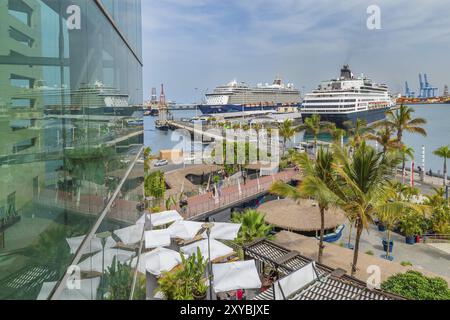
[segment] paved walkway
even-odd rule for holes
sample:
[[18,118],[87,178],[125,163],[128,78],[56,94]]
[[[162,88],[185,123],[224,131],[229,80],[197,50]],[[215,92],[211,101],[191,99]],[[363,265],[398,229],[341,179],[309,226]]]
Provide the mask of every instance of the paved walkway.
[[[394,241],[394,246],[392,255],[394,258],[394,262],[400,263],[403,262],[409,262],[413,264],[413,266],[419,270],[427,270],[442,276],[450,277],[450,253],[441,250],[430,244],[419,243],[414,245],[409,245],[405,243],[405,238],[401,235],[395,233],[391,233],[391,237]],[[381,238],[386,237],[386,232],[380,232],[375,225],[370,225],[369,232],[364,231],[361,237],[360,247],[360,251],[364,253],[370,250],[377,258],[384,254]],[[337,243],[348,243],[349,228],[347,223],[342,239]],[[351,243],[354,243],[355,231],[353,228]]]
[[[404,267],[396,260],[392,262],[381,258],[376,255],[372,256],[367,254],[361,249],[358,261],[358,267],[356,277],[363,281],[367,281],[370,275],[367,271],[369,266],[379,266],[381,273],[381,281],[384,281],[392,275],[405,272],[409,270],[417,270],[428,276],[434,277],[439,276],[443,277],[450,285],[450,276],[445,277],[441,274],[437,274],[428,270],[422,269],[416,266],[408,267]],[[292,232],[282,231],[276,235],[275,241],[289,249],[298,251],[301,254],[311,258],[317,260],[318,242],[315,238],[307,237]],[[353,250],[342,247],[337,244],[333,244],[327,243],[324,252],[323,263],[333,268],[343,268],[349,275],[351,272],[351,264],[353,256]],[[449,266],[449,260],[437,262],[443,266],[441,267]]]
[[243,201],[249,201],[259,194],[266,193],[275,181],[280,180],[287,182],[291,181],[297,177],[298,172],[294,170],[287,170],[271,176],[265,176],[258,179],[248,180],[246,184],[236,185],[220,189],[220,197],[214,199],[212,192],[192,197],[188,199],[188,209],[185,214],[185,218],[193,218],[193,217],[218,210],[222,208],[224,209],[236,203],[236,204]]

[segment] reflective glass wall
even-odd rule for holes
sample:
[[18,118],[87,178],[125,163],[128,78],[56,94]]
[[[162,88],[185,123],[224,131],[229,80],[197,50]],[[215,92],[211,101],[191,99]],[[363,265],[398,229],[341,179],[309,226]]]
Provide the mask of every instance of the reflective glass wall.
[[[139,204],[142,199],[142,178],[136,160],[142,147],[142,81],[140,0],[109,1],[89,0],[0,0],[0,299],[45,299],[51,297],[76,256],[89,233],[119,230],[133,224],[138,217]],[[79,290],[71,292],[66,298],[81,295],[85,298],[98,298],[95,283],[103,272],[85,267],[77,271],[81,282],[91,289],[88,294]],[[83,253],[78,264],[99,252],[97,240],[88,239],[90,249]],[[120,7],[121,17],[116,19],[116,6]],[[120,239],[115,236],[108,243],[119,243]],[[112,205],[103,216],[108,204]]]

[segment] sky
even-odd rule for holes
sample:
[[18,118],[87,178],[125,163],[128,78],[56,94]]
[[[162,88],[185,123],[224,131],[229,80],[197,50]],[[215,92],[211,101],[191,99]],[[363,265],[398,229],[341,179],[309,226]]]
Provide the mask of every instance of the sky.
[[[445,84],[450,84],[450,0],[444,0],[223,0],[142,0],[144,73],[144,98],[148,99],[152,87],[159,87],[164,82],[167,99],[181,103],[200,102],[205,92],[236,79],[254,85],[258,83],[271,83],[278,73],[284,80],[307,92],[315,89],[321,81],[337,77],[342,64],[349,64],[355,76],[363,73],[379,83],[387,83],[393,93],[404,92],[404,84],[406,80],[416,92],[419,86],[418,73],[427,73],[429,82],[441,93]],[[381,29],[371,30],[367,28],[367,7],[376,4],[380,9]]]

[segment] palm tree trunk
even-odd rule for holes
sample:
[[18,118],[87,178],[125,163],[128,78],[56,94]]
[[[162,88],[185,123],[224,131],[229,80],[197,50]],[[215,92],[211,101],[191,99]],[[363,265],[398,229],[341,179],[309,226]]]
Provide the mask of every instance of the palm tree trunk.
[[357,220],[356,224],[356,228],[357,232],[356,235],[354,252],[353,259],[351,275],[354,276],[355,276],[357,269],[357,263],[358,259],[359,249],[360,238],[363,230],[363,226],[361,222],[362,221]]
[[405,179],[406,173],[405,171],[406,167],[406,163],[405,158],[403,158],[402,165],[402,184],[405,184]]
[[320,207],[321,224],[320,237],[319,245],[318,260],[319,263],[322,263],[322,259],[324,247],[323,241],[324,242],[325,215],[325,209],[322,207]]
[[387,229],[387,245],[386,258],[389,258],[390,254],[390,240],[391,236],[390,231],[391,230]]
[[448,158],[444,157],[444,167],[443,171],[444,177],[444,187],[447,186],[447,159]]
[[353,222],[349,220],[350,224],[349,233],[348,244],[348,248],[350,248],[351,240],[353,226]]

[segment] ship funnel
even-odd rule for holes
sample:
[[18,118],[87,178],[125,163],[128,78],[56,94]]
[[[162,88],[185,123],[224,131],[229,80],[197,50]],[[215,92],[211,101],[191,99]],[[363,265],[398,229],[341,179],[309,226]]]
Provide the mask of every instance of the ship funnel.
[[342,69],[341,70],[341,79],[348,80],[352,79],[352,73],[349,67],[349,65],[344,65]]

